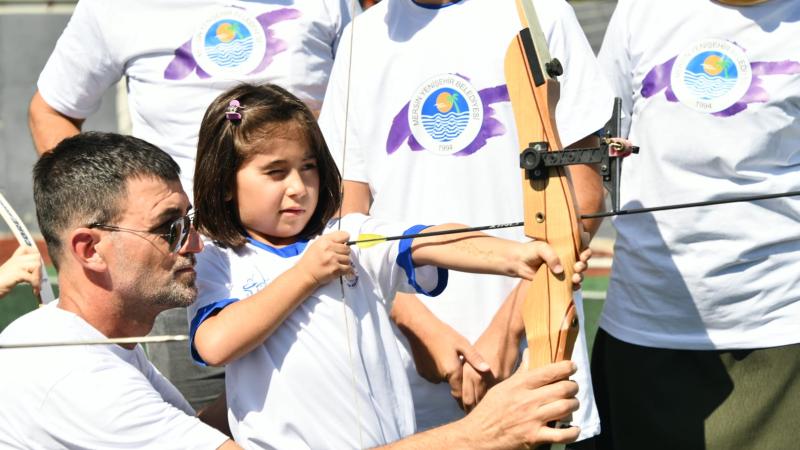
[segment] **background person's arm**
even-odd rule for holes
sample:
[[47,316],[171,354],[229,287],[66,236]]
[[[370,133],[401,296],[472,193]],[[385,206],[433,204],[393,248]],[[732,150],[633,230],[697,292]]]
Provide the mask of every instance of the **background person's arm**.
[[343,195],[341,211],[342,216],[353,213],[369,214],[369,210],[371,205],[371,192],[368,184],[363,182],[351,181],[345,180],[343,183]]
[[77,119],[69,117],[57,111],[48,104],[37,90],[30,102],[28,116],[29,126],[36,151],[40,155],[54,147],[62,140],[66,138],[80,133],[84,119]]
[[[573,186],[574,193],[578,204],[579,214],[587,214],[603,211],[605,193],[598,165],[573,165],[568,167]],[[567,147],[567,149],[574,148],[592,148],[599,147],[600,143],[598,136],[590,135]],[[582,221],[585,231],[589,233],[589,238],[593,237],[601,225],[602,218],[596,219],[583,219]]]

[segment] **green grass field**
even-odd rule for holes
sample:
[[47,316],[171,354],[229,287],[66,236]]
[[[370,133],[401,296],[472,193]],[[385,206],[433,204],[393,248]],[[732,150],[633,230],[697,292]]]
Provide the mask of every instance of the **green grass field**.
[[586,277],[583,284],[584,298],[585,327],[587,335],[586,337],[590,352],[592,347],[597,330],[605,296],[608,285],[608,276],[602,276],[600,277]]

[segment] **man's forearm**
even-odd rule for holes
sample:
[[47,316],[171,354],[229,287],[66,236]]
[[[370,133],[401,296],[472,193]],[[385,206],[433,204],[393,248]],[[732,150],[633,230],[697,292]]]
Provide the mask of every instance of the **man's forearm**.
[[60,113],[47,104],[38,91],[34,95],[30,103],[29,110],[29,126],[36,151],[40,155],[51,149],[61,141],[66,138],[80,133],[84,120],[71,118]]
[[481,448],[475,446],[476,442],[469,438],[471,434],[471,430],[466,429],[463,419],[424,432],[418,433],[396,442],[378,448],[381,450],[416,450],[473,449],[478,450]]

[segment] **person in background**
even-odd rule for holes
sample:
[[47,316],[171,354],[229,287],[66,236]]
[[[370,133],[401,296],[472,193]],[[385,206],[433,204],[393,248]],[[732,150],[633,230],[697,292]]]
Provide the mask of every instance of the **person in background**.
[[[359,212],[392,221],[414,220],[429,223],[452,221],[483,225],[521,221],[523,214],[517,132],[504,74],[504,54],[522,26],[514,0],[387,0],[362,13],[345,31],[319,121],[344,180],[344,213]],[[487,386],[510,375],[518,361],[524,329],[516,293],[525,292],[513,279],[452,273],[447,290],[434,300],[401,293],[395,301],[391,315],[401,330],[402,351],[412,385],[418,428],[423,429],[461,417],[479,401]],[[610,116],[613,102],[611,91],[601,76],[593,53],[570,6],[562,0],[534,2],[551,54],[560,60],[564,69],[556,117],[562,143],[579,147],[597,146],[596,131],[602,128]],[[595,167],[571,166],[571,172],[581,212],[595,212],[603,206],[603,189]],[[577,374],[581,390],[581,409],[573,418],[581,427],[581,440],[600,433],[588,370]],[[580,333],[573,356],[580,367],[589,367],[584,333]],[[525,239],[520,228],[499,231],[496,235],[515,240]],[[596,231],[599,221],[583,223],[589,232]],[[580,296],[575,299],[582,314]],[[351,32],[354,48],[350,49]]]
[[[760,449],[797,448],[800,435],[800,280],[796,274],[800,259],[800,201],[793,197],[617,217],[613,269],[593,354],[592,369],[603,428],[600,444],[602,449]],[[622,208],[646,207],[796,191],[800,188],[800,19],[800,2],[789,0],[749,1],[680,0],[669,2],[620,0],[612,17],[598,58],[623,105],[626,134],[644,150],[622,168]]]

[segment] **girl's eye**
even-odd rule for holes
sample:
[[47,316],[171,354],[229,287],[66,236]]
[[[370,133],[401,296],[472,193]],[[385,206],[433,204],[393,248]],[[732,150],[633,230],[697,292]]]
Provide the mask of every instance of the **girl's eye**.
[[265,172],[267,176],[276,177],[281,176],[285,174],[287,170],[283,169],[270,169]]
[[315,160],[314,162],[310,162],[303,164],[302,169],[305,170],[312,170],[317,169],[317,164]]

